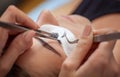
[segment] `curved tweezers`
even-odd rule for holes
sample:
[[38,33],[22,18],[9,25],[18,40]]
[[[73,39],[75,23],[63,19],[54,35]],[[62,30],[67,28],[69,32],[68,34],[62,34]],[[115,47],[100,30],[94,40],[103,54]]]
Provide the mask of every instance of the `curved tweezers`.
[[[18,32],[22,32],[30,30],[33,30],[33,29],[28,28],[22,25],[14,24],[1,21],[0,22],[0,27],[2,27],[10,30],[14,30]],[[52,36],[54,36],[54,33],[50,33],[40,30],[34,30],[36,32],[36,35],[42,37],[51,39],[56,40],[58,39]]]

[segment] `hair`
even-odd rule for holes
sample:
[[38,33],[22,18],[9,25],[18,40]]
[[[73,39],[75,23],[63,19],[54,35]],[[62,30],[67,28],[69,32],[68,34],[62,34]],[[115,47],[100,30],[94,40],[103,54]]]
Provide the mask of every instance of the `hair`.
[[31,77],[27,72],[18,66],[16,65],[15,64],[6,76],[7,77]]

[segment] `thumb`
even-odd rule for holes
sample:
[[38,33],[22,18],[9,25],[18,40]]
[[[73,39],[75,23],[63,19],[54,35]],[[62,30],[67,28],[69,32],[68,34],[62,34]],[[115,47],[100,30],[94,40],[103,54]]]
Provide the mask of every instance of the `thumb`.
[[65,61],[63,64],[63,69],[66,70],[72,71],[78,69],[78,68],[86,55],[90,48],[92,44],[93,35],[92,32],[92,27],[90,25],[86,25],[88,26],[85,26],[85,28],[80,38],[79,37],[79,41],[78,44],[76,48]]

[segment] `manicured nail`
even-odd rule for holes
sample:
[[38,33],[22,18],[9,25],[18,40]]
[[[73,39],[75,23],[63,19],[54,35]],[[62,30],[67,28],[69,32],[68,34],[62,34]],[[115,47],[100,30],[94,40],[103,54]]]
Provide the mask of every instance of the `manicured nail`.
[[90,25],[87,25],[87,27],[86,25],[82,34],[82,36],[86,36],[85,37],[90,35],[92,29]]
[[25,35],[25,39],[28,43],[29,42],[33,39],[32,38],[35,34],[35,32],[34,31],[30,31],[26,33]]

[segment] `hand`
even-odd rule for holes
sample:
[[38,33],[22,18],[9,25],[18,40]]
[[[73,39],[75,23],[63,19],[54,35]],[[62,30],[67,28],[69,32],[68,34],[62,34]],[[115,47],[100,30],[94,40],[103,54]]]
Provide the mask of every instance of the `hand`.
[[[7,48],[7,50],[6,48],[4,52],[3,49],[5,48],[6,44],[9,39],[8,38],[10,34],[14,34],[12,33],[14,32],[15,35],[16,33],[14,31],[7,30],[3,28],[0,27],[0,77],[5,77],[5,76],[9,71],[15,62],[18,57],[22,54],[24,53],[24,51],[31,47],[32,43],[32,38],[35,34],[35,32],[31,30],[20,34],[14,38],[14,39]],[[11,5],[11,6],[8,7],[8,8],[1,17],[0,20],[1,21],[7,22],[10,23],[17,23],[23,25],[24,25],[33,29],[37,29],[38,27],[31,19],[26,16],[23,12],[19,10],[15,7]]]
[[[113,51],[115,44],[116,41],[111,41],[101,42],[96,49],[94,49],[93,53],[89,56],[87,60],[85,60],[86,56],[90,51],[91,53],[90,49],[92,44],[92,39],[90,38],[92,38],[91,34],[88,36],[82,36],[81,35],[80,40],[77,47],[71,54],[64,62],[62,65],[60,75],[59,73],[59,77],[119,77],[120,75],[120,66],[119,66],[114,58],[113,53]],[[100,34],[104,34],[108,32],[108,30],[101,30],[97,32],[94,33]]]

